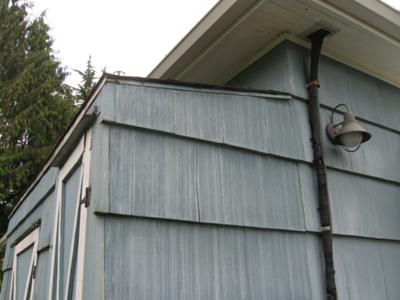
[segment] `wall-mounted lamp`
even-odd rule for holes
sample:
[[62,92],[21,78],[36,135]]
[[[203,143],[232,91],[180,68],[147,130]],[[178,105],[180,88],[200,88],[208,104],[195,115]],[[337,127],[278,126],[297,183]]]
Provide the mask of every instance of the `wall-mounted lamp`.
[[[332,143],[336,145],[340,145],[342,149],[348,152],[354,152],[358,150],[361,144],[367,141],[371,138],[371,134],[360,125],[357,121],[354,116],[350,111],[348,107],[344,104],[338,104],[334,109],[331,114],[330,119],[326,127],[327,136]],[[342,122],[335,124],[334,119],[334,115],[337,111],[339,107],[344,107],[346,111]]]

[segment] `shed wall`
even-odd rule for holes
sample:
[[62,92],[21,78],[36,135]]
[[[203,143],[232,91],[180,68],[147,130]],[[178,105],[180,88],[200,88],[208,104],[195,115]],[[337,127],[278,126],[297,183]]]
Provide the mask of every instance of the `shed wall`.
[[[319,93],[320,103],[334,108],[338,103],[346,103],[358,117],[395,130],[400,131],[400,124],[397,117],[400,112],[400,89],[391,85],[329,58],[321,55],[319,70],[319,79],[321,83]],[[305,67],[309,56],[309,50],[290,42],[283,42],[257,61],[230,80],[227,84],[231,86],[265,89],[273,89],[288,92],[302,99],[308,99],[307,91],[304,86],[307,79]]]
[[[292,97],[256,93],[194,88],[129,80],[108,81],[97,97],[95,104],[100,114],[92,130],[90,177],[92,196],[88,211],[83,280],[83,299],[301,299],[324,299],[323,262],[318,234],[319,222],[304,82],[304,48],[285,42],[230,81],[231,85],[265,89],[277,89],[292,93]],[[345,153],[324,141],[332,206],[336,276],[340,299],[398,299],[400,295],[398,284],[400,253],[399,214],[400,210],[399,125],[395,120],[399,113],[399,90],[331,60],[322,57],[321,68],[322,119],[325,123],[333,106],[348,99],[348,103],[372,135],[371,141],[354,154]],[[55,200],[54,185],[59,171],[53,167],[42,179],[10,220],[8,244],[4,267],[5,275],[0,300],[4,299],[9,286],[13,254],[12,243],[36,221],[40,219],[38,270],[36,299],[45,299],[47,294]],[[382,96],[377,103],[376,95]]]
[[11,271],[13,262],[15,243],[23,234],[29,230],[32,225],[40,221],[38,241],[38,264],[37,262],[38,270],[36,274],[34,295],[35,299],[46,299],[47,295],[49,279],[49,269],[51,248],[51,244],[53,232],[55,204],[55,194],[54,189],[58,172],[58,168],[50,168],[41,179],[38,184],[26,198],[10,220],[7,233],[8,237],[5,257],[4,258],[3,268],[4,274],[0,298],[2,300],[8,299],[10,289]]
[[[309,162],[310,155],[301,138],[304,129],[305,105],[289,97],[211,90],[132,82],[118,82],[105,85],[96,103],[99,107],[100,117],[94,129],[93,155],[98,163],[94,165],[91,174],[93,198],[90,208],[96,217],[88,220],[88,235],[87,250],[94,255],[86,257],[86,282],[104,282],[104,289],[84,289],[85,297],[113,299],[136,298],[158,299],[162,294],[167,299],[211,298],[232,299],[243,297],[256,299],[265,296],[299,299],[321,299],[323,294],[322,270],[318,237],[311,233],[319,228],[316,212],[315,189]],[[289,119],[296,132],[292,132],[280,122],[279,116]]]
[[[332,206],[336,276],[338,287],[339,299],[395,299],[400,297],[400,292],[393,278],[398,278],[400,255],[398,250],[400,246],[399,226],[400,200],[400,170],[399,166],[400,148],[400,125],[398,117],[400,113],[400,89],[385,83],[344,65],[325,57],[321,57],[319,77],[321,82],[319,92],[321,104],[321,122],[325,125],[334,106],[340,103],[345,103],[350,107],[365,128],[371,132],[373,138],[356,152],[351,154],[341,151],[331,144],[324,135],[324,147],[328,169],[328,182]],[[307,92],[304,86],[306,79],[304,64],[309,51],[288,41],[277,47],[234,78],[228,84],[233,86],[266,89],[282,89],[292,94],[297,99],[307,101]],[[275,78],[271,81],[271,71],[268,67],[271,63],[280,65],[285,72],[275,72]]]
[[[304,55],[304,49],[285,42],[261,60],[269,69],[256,62],[230,83],[237,86],[267,89],[282,89],[294,95],[289,100],[266,95],[199,89],[130,81],[107,84],[103,91],[105,95],[99,103],[102,118],[98,132],[102,150],[101,170],[96,176],[99,183],[106,178],[110,183],[102,188],[94,209],[105,240],[100,252],[105,259],[101,277],[105,284],[103,291],[106,298],[133,296],[155,298],[161,295],[179,299],[210,296],[223,299],[256,298],[260,295],[291,299],[323,299],[324,286],[318,237],[319,225],[306,96],[303,90],[303,63],[296,60]],[[400,185],[400,170],[397,163],[400,150],[398,125],[394,120],[397,112],[396,89],[324,57],[321,66],[325,77],[335,74],[339,79],[326,80],[331,86],[322,92],[322,119],[325,123],[333,105],[351,96],[351,106],[363,125],[372,133],[373,139],[354,154],[344,153],[324,140],[332,204],[336,273],[340,298],[363,299],[383,298],[394,299],[399,295],[393,276],[397,276],[396,264],[399,244],[398,221]],[[373,95],[359,90],[372,86],[383,96],[379,114],[374,114],[374,99],[366,101],[361,97]],[[351,80],[355,90],[342,94],[331,94],[335,87],[340,89],[346,84],[339,78],[343,72],[343,80]],[[286,284],[269,286],[268,282],[278,278]],[[369,109],[357,110],[364,100]],[[126,277],[117,276],[122,268]],[[271,257],[280,257],[278,264]]]

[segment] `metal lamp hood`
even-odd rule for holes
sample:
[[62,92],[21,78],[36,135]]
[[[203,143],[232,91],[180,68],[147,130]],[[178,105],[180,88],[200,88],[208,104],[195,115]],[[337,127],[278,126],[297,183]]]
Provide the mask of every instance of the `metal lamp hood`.
[[[329,139],[333,144],[342,146],[343,149],[348,152],[352,152],[357,151],[361,144],[367,141],[371,138],[371,134],[358,123],[358,122],[345,104],[340,104],[335,107],[331,115],[330,120],[327,125],[326,128],[327,135]],[[337,109],[342,106],[345,107],[347,111],[344,115],[342,122],[335,124],[333,116]]]

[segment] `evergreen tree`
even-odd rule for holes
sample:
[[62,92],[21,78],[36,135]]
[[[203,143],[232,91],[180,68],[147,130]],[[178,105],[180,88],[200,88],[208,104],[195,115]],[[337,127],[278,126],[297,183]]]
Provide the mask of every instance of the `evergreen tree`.
[[92,60],[90,55],[89,57],[86,66],[86,67],[85,71],[75,70],[75,71],[79,73],[82,79],[76,90],[77,94],[76,95],[77,101],[75,102],[79,105],[80,105],[87,99],[91,91],[95,84],[96,77],[95,76],[95,70],[92,64]]
[[0,179],[0,235],[6,231],[7,217],[23,190],[39,170],[62,133],[71,119],[74,112],[71,89],[63,82],[67,74],[55,57],[52,48],[52,41],[48,33],[49,29],[44,20],[43,15],[30,22],[27,10],[30,5],[21,0],[0,0]]

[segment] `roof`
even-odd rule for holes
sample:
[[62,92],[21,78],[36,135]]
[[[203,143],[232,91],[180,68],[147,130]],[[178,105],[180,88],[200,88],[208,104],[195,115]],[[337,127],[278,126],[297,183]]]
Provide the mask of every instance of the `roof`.
[[382,2],[375,0],[276,0],[269,1],[257,0],[241,1],[221,0],[208,13],[159,64],[149,75],[151,77],[217,84],[223,84],[282,41],[289,40],[306,47],[310,45],[306,37],[309,33],[321,27],[329,30],[333,34],[325,41],[322,53],[332,58],[394,85],[400,88],[400,13]]

